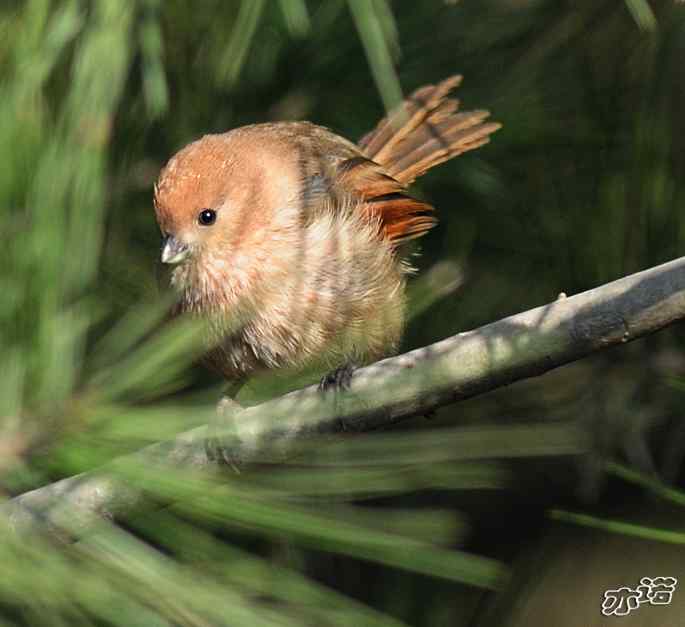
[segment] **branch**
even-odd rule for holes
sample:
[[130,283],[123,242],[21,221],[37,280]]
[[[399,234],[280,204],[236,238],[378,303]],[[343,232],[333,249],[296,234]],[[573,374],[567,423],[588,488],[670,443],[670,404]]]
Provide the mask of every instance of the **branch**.
[[[551,303],[358,370],[354,374],[349,392],[342,394],[321,394],[314,385],[244,410],[231,423],[230,441],[226,453],[238,465],[267,460],[283,460],[296,453],[299,445],[314,437],[346,431],[363,432],[377,429],[508,384],[521,379],[536,376],[600,350],[645,336],[685,317],[685,257],[568,298],[563,296]],[[104,518],[114,520],[143,508],[148,500],[142,490],[116,479],[117,469],[133,463],[145,466],[158,462],[175,467],[216,468],[205,453],[206,426],[181,434],[172,441],[156,444],[118,460],[100,470],[78,475],[18,496],[0,507],[0,515],[7,516],[13,529],[23,531],[38,523],[80,535]]]

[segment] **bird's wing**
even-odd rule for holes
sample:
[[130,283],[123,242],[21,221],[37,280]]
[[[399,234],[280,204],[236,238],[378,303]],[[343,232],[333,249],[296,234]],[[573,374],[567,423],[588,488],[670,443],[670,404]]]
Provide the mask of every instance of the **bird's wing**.
[[396,245],[425,234],[435,223],[432,206],[409,195],[405,185],[389,174],[386,168],[363,154],[359,147],[323,127],[303,122],[297,122],[278,127],[288,132],[298,154],[301,173],[300,201],[305,221],[313,220],[323,211],[356,211],[379,223],[381,237]]
[[341,162],[337,168],[336,187],[358,198],[361,202],[355,203],[354,210],[362,212],[370,217],[379,221],[382,236],[394,244],[399,244],[423,235],[436,224],[436,220],[431,213],[435,210],[431,205],[416,199],[409,195],[405,186],[389,175],[383,166],[363,156],[357,156]]

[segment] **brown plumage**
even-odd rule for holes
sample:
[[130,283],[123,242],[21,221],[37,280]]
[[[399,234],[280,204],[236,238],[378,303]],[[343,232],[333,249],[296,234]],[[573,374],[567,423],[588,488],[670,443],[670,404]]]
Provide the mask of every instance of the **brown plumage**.
[[462,79],[458,76],[419,89],[356,145],[324,128],[303,121],[250,125],[219,135],[208,135],[180,150],[164,168],[155,187],[155,210],[165,241],[162,260],[174,265],[170,280],[179,295],[176,311],[201,316],[209,321],[207,364],[232,380],[266,368],[300,367],[314,363],[330,369],[350,363],[363,364],[395,351],[404,325],[406,275],[412,270],[403,258],[401,243],[425,234],[436,222],[431,205],[410,196],[406,186],[435,165],[486,143],[499,124],[486,121],[488,111],[457,112],[459,102],[446,96]]

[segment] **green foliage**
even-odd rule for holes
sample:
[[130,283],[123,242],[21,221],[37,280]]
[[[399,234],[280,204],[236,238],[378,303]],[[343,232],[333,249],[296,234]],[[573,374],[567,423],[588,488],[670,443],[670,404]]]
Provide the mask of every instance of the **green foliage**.
[[[685,533],[666,529],[650,527],[621,520],[614,520],[578,513],[561,510],[551,510],[549,514],[550,518],[578,525],[602,530],[611,533],[637,537],[653,541],[674,544],[685,544]],[[609,475],[613,475],[633,484],[643,487],[657,498],[667,503],[669,502],[681,507],[685,504],[685,493],[680,490],[671,488],[659,481],[644,474],[614,462],[608,462],[605,469]]]

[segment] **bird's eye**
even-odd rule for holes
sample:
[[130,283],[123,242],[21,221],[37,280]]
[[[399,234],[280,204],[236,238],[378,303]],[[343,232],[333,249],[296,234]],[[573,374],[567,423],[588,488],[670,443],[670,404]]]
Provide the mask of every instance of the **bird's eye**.
[[211,226],[216,220],[216,211],[211,209],[203,209],[198,216],[198,221],[200,225],[207,226]]

